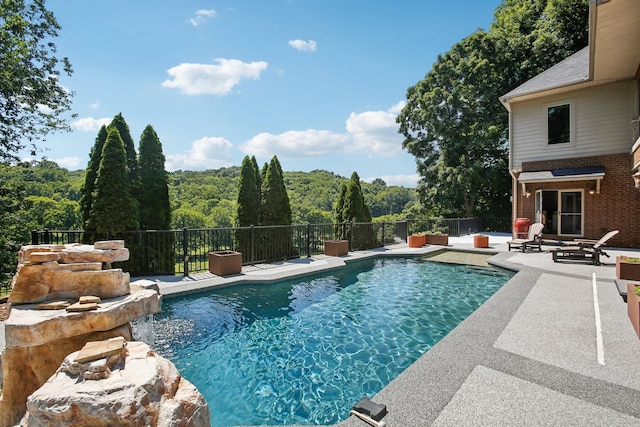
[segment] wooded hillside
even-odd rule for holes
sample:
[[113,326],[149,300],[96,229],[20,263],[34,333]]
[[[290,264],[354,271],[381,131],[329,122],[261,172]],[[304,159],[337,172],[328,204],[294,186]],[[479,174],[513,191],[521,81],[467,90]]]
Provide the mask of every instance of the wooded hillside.
[[[37,162],[23,163],[13,166],[1,165],[0,176],[6,187],[12,189],[10,196],[15,202],[12,215],[16,234],[24,243],[28,243],[29,231],[35,229],[81,229],[81,221],[79,213],[80,188],[84,180],[85,170],[70,171],[46,160]],[[178,171],[169,173],[169,187],[172,210],[172,228],[223,227],[232,227],[236,206],[240,166],[202,171]],[[338,198],[341,184],[349,179],[324,170],[315,170],[311,172],[283,172],[285,183],[291,203],[294,224],[315,223],[331,223],[333,218],[333,210]],[[374,218],[389,215],[402,216],[403,211],[415,204],[415,193],[413,189],[396,186],[387,186],[381,179],[370,183],[362,182],[363,194]]]

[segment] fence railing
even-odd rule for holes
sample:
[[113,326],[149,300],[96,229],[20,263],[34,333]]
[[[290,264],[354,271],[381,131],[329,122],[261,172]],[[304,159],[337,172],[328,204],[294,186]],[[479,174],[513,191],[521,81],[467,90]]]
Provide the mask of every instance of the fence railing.
[[391,244],[406,242],[408,234],[435,229],[454,237],[481,231],[482,225],[479,219],[466,218],[446,219],[431,219],[410,219],[392,222],[312,224],[281,226],[260,226],[224,228],[167,230],[144,230],[125,232],[118,235],[104,235],[78,230],[35,230],[31,232],[31,244],[49,244],[92,243],[98,240],[123,239],[130,252],[130,260],[115,264],[133,276],[189,274],[208,270],[208,252],[233,250],[243,253],[243,264],[248,265],[311,256],[324,253],[324,242],[328,240],[343,239],[349,240],[350,251],[370,249]]

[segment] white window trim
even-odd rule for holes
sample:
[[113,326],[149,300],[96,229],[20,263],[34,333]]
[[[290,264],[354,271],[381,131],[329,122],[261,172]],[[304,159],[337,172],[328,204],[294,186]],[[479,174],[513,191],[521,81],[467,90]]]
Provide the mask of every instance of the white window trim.
[[[558,190],[558,204],[559,208],[558,217],[558,236],[563,236],[575,238],[584,237],[585,208],[585,193],[584,189],[580,188],[574,189],[566,189]],[[580,214],[581,218],[581,234],[572,234],[560,233],[560,226],[562,214],[562,193],[566,192],[577,192],[581,193],[581,210]]]
[[[551,103],[544,104],[543,108],[544,128],[543,136],[545,148],[553,149],[571,147],[576,146],[576,124],[575,99],[570,99],[568,100],[562,100]],[[570,141],[565,143],[548,144],[548,109],[552,107],[560,106],[562,105],[569,105],[570,109]]]

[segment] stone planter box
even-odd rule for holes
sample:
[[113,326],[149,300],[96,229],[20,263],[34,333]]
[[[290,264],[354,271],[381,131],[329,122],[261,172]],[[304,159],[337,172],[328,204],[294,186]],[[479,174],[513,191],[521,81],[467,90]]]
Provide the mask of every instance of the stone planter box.
[[474,235],[474,247],[477,248],[488,248],[489,246],[489,236],[485,235]]
[[329,256],[343,256],[348,254],[349,246],[349,240],[329,240],[324,242],[324,253]]
[[640,281],[640,263],[636,262],[627,262],[628,256],[616,256],[616,276],[618,279]]
[[636,283],[627,283],[627,306],[628,316],[637,335],[640,339],[640,296],[636,295],[634,291],[635,288],[640,286],[640,284]]
[[426,237],[426,242],[427,244],[436,245],[441,245],[445,246],[448,245],[448,234],[427,234]]
[[414,248],[421,247],[425,245],[426,243],[426,235],[409,235],[407,239],[408,246]]
[[241,273],[242,269],[242,255],[240,252],[230,251],[220,251],[216,252],[209,252],[209,271],[214,274],[222,276]]

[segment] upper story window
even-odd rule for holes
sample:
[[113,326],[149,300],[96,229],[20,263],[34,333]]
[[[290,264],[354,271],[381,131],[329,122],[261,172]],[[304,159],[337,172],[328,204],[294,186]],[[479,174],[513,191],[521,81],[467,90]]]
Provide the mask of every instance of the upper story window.
[[572,103],[569,102],[561,104],[546,106],[547,116],[547,142],[549,145],[562,144],[569,144],[573,142],[573,120]]

